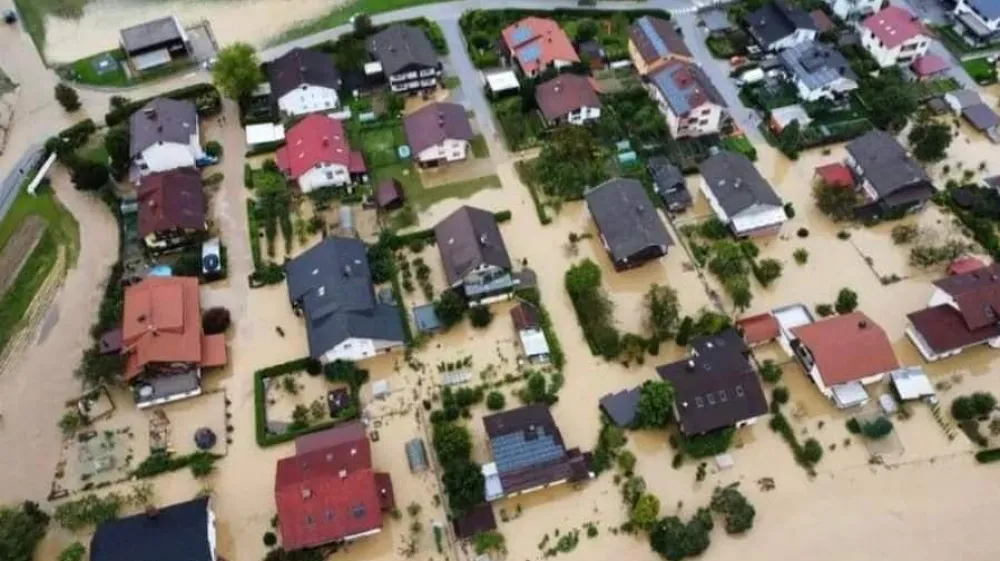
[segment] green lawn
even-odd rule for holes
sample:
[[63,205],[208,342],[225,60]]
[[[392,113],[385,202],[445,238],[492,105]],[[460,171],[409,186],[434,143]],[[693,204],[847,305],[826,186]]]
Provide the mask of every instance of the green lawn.
[[35,295],[55,265],[58,255],[58,247],[51,232],[46,231],[42,236],[31,255],[25,263],[14,282],[0,300],[0,353],[17,333]]
[[48,231],[52,233],[55,242],[69,246],[70,263],[74,263],[79,249],[79,227],[74,217],[58,201],[54,195],[51,188],[39,188],[36,196],[29,195],[24,188],[30,181],[26,180],[22,186],[22,190],[11,206],[7,214],[0,223],[0,248],[4,247],[19,225],[27,216],[38,215],[48,223]]
[[[126,87],[155,80],[193,68],[195,62],[185,58],[172,61],[164,65],[144,72],[133,78],[129,77],[122,66],[125,57],[120,48],[99,53],[83,58],[57,69],[58,74],[64,79],[84,84],[109,87]],[[114,69],[101,73],[97,71],[94,64],[95,60],[107,54],[111,55],[117,63]]]
[[479,191],[486,188],[500,188],[501,184],[498,176],[494,175],[428,188],[424,187],[417,172],[412,163],[398,163],[376,169],[373,173],[373,183],[389,178],[394,178],[401,184],[406,195],[407,202],[419,210],[425,209],[442,200],[450,198],[467,198]]
[[482,134],[478,134],[471,140],[471,149],[472,153],[475,158],[486,158],[490,155],[488,146],[485,139]]
[[740,135],[738,136],[731,136],[723,139],[721,142],[722,147],[727,150],[743,154],[752,161],[756,161],[757,157],[757,152],[751,141],[744,135]]
[[352,138],[359,138],[366,161],[371,168],[377,168],[398,162],[399,158],[397,151],[398,146],[406,144],[405,134],[400,123],[396,122],[377,126],[365,127],[356,127],[352,134]]
[[998,82],[998,76],[996,66],[988,61],[987,58],[981,58],[963,61],[962,66],[974,81],[981,85],[989,85]]
[[445,76],[443,83],[445,88],[450,90],[457,89],[461,88],[461,82],[459,77],[455,76]]
[[[441,0],[356,0],[333,9],[326,14],[313,20],[300,23],[284,31],[267,42],[272,46],[318,32],[347,23],[352,16],[359,13],[373,15],[405,8],[434,3]],[[30,0],[20,0],[25,2]]]

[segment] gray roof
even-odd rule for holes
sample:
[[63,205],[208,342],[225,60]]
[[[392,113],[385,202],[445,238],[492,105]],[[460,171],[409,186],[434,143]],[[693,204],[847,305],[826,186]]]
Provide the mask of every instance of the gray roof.
[[192,102],[165,98],[156,98],[148,103],[141,109],[132,114],[130,118],[130,155],[134,158],[147,148],[158,143],[178,143],[187,145],[190,141],[190,136],[196,132],[198,124],[198,118],[195,106]]
[[462,105],[456,103],[442,102],[436,102],[427,105],[403,118],[403,125],[409,146],[415,155],[430,147],[440,144],[449,139],[471,141],[475,135],[471,127],[470,121],[465,109]]
[[341,78],[340,73],[334,64],[331,56],[325,53],[308,49],[296,48],[267,64],[267,72],[271,88],[272,99],[277,100],[289,92],[303,85],[319,86],[337,90],[341,85]]
[[337,344],[351,337],[399,342],[404,342],[403,328],[398,309],[394,306],[376,301],[367,255],[367,249],[363,242],[353,238],[329,237],[285,264],[289,299],[304,311],[311,357],[318,358]]
[[708,187],[714,195],[723,209],[730,218],[755,205],[781,206],[782,202],[771,186],[750,161],[743,155],[727,151],[721,151],[702,162],[699,170]]
[[414,66],[413,71],[418,67],[435,67],[438,63],[438,58],[433,46],[423,30],[415,26],[400,24],[394,24],[370,37],[367,42],[369,52],[381,63],[384,73],[389,76]]
[[639,180],[623,178],[614,178],[588,191],[585,196],[588,207],[615,261],[626,259],[651,246],[671,246],[673,242],[657,211]]
[[547,463],[564,457],[565,450],[561,434],[547,406],[540,404],[533,404],[483,417],[484,426],[490,440],[493,457],[497,470],[501,474]]
[[616,425],[622,428],[627,428],[631,426],[635,419],[637,407],[641,394],[641,387],[636,387],[631,389],[623,390],[613,394],[605,394],[599,401],[600,408]]
[[711,9],[701,14],[700,17],[708,31],[713,32],[725,31],[733,28],[733,25],[725,11],[717,9]]
[[991,20],[1000,18],[1000,3],[995,0],[967,0],[967,3],[973,7],[984,19]]
[[853,71],[845,57],[838,51],[821,43],[806,43],[782,50],[779,56],[784,67],[811,90],[823,87],[841,78],[857,81],[857,76]]
[[947,93],[945,97],[956,101],[961,109],[983,103],[979,93],[973,90],[958,90]]
[[855,139],[847,144],[846,149],[863,171],[864,176],[881,198],[889,196],[899,190],[919,183],[930,182],[930,178],[915,160],[911,158],[893,136],[883,130],[873,130]]
[[168,16],[123,29],[120,32],[122,45],[128,53],[164,43],[183,39],[182,30],[175,16]]
[[712,103],[722,106],[726,105],[724,100],[706,73],[698,65],[672,59],[665,64],[649,78],[661,93],[673,112],[679,116],[699,107],[706,103]]
[[1000,123],[1000,119],[994,111],[985,104],[978,104],[963,108],[962,113],[965,118],[979,131],[985,131],[997,127]]
[[491,265],[503,269],[510,269],[512,264],[494,214],[487,211],[468,206],[462,206],[440,222],[434,228],[436,243],[440,252],[446,277],[450,285],[460,282],[469,271],[483,264]]
[[806,11],[779,0],[767,4],[745,16],[744,20],[756,38],[766,46],[776,42],[792,34],[799,29],[816,31],[816,27],[814,21]]
[[411,472],[420,472],[425,471],[429,468],[425,446],[422,439],[418,438],[413,438],[405,444],[405,450],[409,466]]
[[686,207],[690,205],[692,201],[691,195],[687,188],[686,181],[683,173],[664,156],[655,156],[648,159],[646,168],[652,178],[656,192],[669,208]]
[[215,558],[209,538],[209,498],[204,497],[160,508],[153,517],[145,512],[109,521],[99,525],[90,542],[90,560],[95,561],[133,561],[138,558],[149,561],[208,561]]
[[686,57],[692,57],[691,53],[680,34],[676,31],[672,22],[661,18],[649,16],[643,16],[634,22],[629,28],[628,32],[633,44],[643,59],[648,63],[675,55]]

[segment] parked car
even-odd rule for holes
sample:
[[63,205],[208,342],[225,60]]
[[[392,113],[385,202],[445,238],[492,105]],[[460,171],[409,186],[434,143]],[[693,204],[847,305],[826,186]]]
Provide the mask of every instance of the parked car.
[[3,10],[3,19],[5,23],[9,24],[13,24],[17,22],[17,15],[15,11],[11,9]]

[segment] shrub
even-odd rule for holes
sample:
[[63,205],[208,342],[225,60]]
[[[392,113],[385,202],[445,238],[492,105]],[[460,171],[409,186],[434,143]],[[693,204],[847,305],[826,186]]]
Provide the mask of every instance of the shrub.
[[621,337],[613,321],[613,305],[601,285],[601,270],[594,262],[588,259],[570,268],[565,274],[564,282],[586,340],[592,353],[608,360],[618,357],[621,352]]
[[481,329],[487,327],[491,322],[493,318],[492,312],[488,306],[483,305],[472,307],[469,311],[469,319],[473,327]]
[[960,396],[952,401],[950,410],[953,418],[960,421],[972,419],[976,417],[976,410],[970,397],[966,396]]
[[851,235],[849,231],[842,230],[837,233],[837,238],[841,240],[846,240],[850,239]]
[[686,454],[694,458],[702,458],[709,457],[724,453],[730,446],[735,433],[735,427],[730,427],[721,428],[700,434],[684,437],[682,442],[683,450]]
[[275,532],[267,531],[263,536],[263,542],[266,547],[270,548],[276,545],[277,539]]
[[210,335],[223,333],[228,329],[231,324],[231,318],[229,310],[224,307],[214,307],[205,311],[202,316],[203,330],[206,335]]
[[817,314],[821,317],[827,317],[833,315],[834,311],[832,306],[829,304],[818,304],[815,309]]
[[807,228],[803,227],[802,227],[798,229],[796,233],[799,238],[806,238],[808,237],[810,232]]
[[857,308],[858,302],[858,294],[849,288],[842,288],[838,294],[834,306],[835,310],[840,314],[847,314],[852,312]]
[[796,214],[793,204],[791,202],[787,202],[784,206],[784,210],[786,215],[788,219],[793,219]]
[[102,497],[92,494],[86,495],[79,499],[61,504],[55,509],[53,517],[62,527],[74,532],[90,527],[96,526],[117,518],[125,502],[123,496],[114,493]]
[[804,248],[797,248],[793,254],[794,259],[796,263],[800,265],[804,265],[808,260],[809,256],[809,252]]
[[504,409],[505,405],[505,397],[500,391],[492,391],[487,395],[486,402],[487,408],[492,411],[498,411]]
[[446,290],[434,304],[435,313],[445,329],[452,327],[460,321],[465,314],[467,307],[465,300],[455,290]]
[[993,462],[1000,461],[1000,448],[993,448],[989,449],[980,451],[975,454],[976,460],[980,463],[989,463]]
[[815,438],[808,438],[802,446],[801,455],[802,460],[811,464],[818,463],[822,457],[823,453],[823,447]]
[[997,400],[992,394],[985,392],[976,392],[971,395],[971,405],[977,416],[987,416],[997,407]]
[[862,429],[859,422],[856,418],[852,417],[846,421],[846,427],[849,433],[854,434],[860,434]]
[[86,547],[78,541],[71,544],[61,551],[58,557],[58,561],[84,561],[86,554]]
[[208,141],[205,145],[204,152],[205,150],[206,155],[217,158],[221,157],[223,154],[223,149],[222,145],[218,142],[213,140],[214,141]]
[[760,261],[754,269],[755,276],[760,284],[766,287],[779,278],[782,272],[782,266],[781,262],[775,259],[768,258]]
[[782,386],[778,386],[773,389],[772,394],[772,400],[777,403],[782,405],[788,402],[790,395],[788,389]]
[[893,227],[891,231],[891,236],[894,243],[898,245],[909,243],[915,239],[919,232],[918,228],[914,225],[900,224]]
[[761,364],[760,373],[763,380],[768,383],[774,384],[780,381],[782,374],[782,368],[776,364],[774,360],[767,359]]
[[63,83],[60,83],[55,86],[54,93],[55,98],[60,105],[68,112],[74,112],[82,106],[78,95],[75,89]]
[[887,417],[879,417],[873,421],[864,423],[861,427],[861,432],[865,437],[874,440],[882,439],[892,432],[893,428],[892,422]]
[[715,489],[710,504],[711,510],[723,515],[725,519],[725,531],[730,534],[738,534],[743,533],[752,528],[755,516],[755,510],[743,494],[738,491],[733,485],[722,489]]

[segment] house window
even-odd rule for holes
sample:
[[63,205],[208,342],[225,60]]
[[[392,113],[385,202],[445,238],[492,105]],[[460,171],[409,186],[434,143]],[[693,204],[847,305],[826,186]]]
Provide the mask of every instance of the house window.
[[695,398],[696,407],[701,408],[705,405],[704,404],[702,397],[699,396]]
[[716,401],[715,400],[715,395],[711,393],[705,395],[708,403],[711,405],[715,405]]
[[329,170],[325,171],[325,173],[326,179],[333,179],[333,172]]
[[726,390],[719,390],[717,393],[720,402],[723,403],[727,401],[728,397],[725,391]]
[[737,385],[735,388],[735,392],[738,397],[744,397],[744,391],[741,385]]

